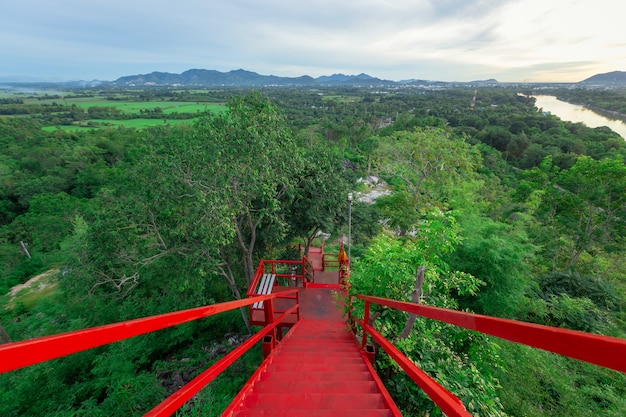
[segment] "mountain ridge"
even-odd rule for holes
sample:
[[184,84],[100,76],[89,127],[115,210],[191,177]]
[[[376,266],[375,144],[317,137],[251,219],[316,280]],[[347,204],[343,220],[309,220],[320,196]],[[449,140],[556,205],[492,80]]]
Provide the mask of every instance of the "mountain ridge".
[[578,84],[589,85],[601,85],[605,86],[610,85],[626,85],[626,72],[622,71],[612,71],[612,72],[597,74],[582,81]]
[[309,86],[322,85],[388,85],[395,84],[395,81],[383,80],[363,73],[356,75],[334,74],[330,76],[321,76],[316,78],[306,75],[295,77],[286,77],[271,75],[263,75],[243,69],[232,70],[228,72],[221,72],[216,70],[196,69],[191,69],[178,74],[169,73],[156,71],[148,74],[143,74],[123,76],[111,83],[115,85],[132,86],[169,85],[204,86],[256,86],[279,85]]
[[[308,87],[339,86],[354,87],[365,86],[370,87],[379,86],[383,87],[414,86],[426,86],[430,88],[439,88],[451,85],[468,85],[474,87],[485,87],[512,84],[526,84],[522,82],[500,82],[493,78],[463,82],[451,81],[429,80],[414,78],[396,81],[377,78],[364,73],[353,75],[348,75],[341,73],[335,73],[331,75],[323,75],[316,78],[306,75],[290,77],[271,75],[262,75],[258,73],[240,68],[226,72],[215,70],[193,68],[179,74],[159,71],[154,71],[150,73],[122,76],[113,81],[95,80],[88,81],[82,80],[71,81],[57,79],[50,77],[43,79],[36,79],[32,77],[6,76],[0,77],[0,83],[6,86],[11,84],[20,85],[45,84],[51,86],[58,85],[72,87],[110,87],[114,88],[135,87],[230,87],[301,86]],[[613,71],[607,73],[597,74],[578,82],[565,82],[561,83],[547,82],[536,82],[530,84],[563,84],[576,85],[587,88],[602,87],[610,88],[615,87],[626,87],[626,71]]]

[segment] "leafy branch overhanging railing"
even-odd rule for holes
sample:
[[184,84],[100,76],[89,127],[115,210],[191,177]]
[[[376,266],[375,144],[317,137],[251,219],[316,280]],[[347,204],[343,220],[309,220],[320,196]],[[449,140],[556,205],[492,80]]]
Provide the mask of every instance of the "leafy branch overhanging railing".
[[268,324],[240,345],[150,411],[144,416],[170,416],[178,409],[258,342],[268,335],[272,335],[272,342],[276,340],[275,328],[290,315],[299,310],[299,304],[294,305],[278,317],[274,318],[273,303],[275,298],[298,292],[295,288],[284,292],[254,297],[138,319],[91,328],[5,344],[0,346],[0,374],[26,367],[39,363],[137,336],[250,305],[259,302],[264,302],[265,320]]
[[349,316],[352,325],[358,323],[363,330],[361,343],[365,350],[367,346],[368,336],[374,340],[440,408],[448,417],[457,416],[471,416],[466,410],[461,400],[440,385],[412,362],[370,324],[370,308],[372,303],[443,322],[558,354],[626,373],[626,340],[617,338],[558,328],[469,313],[363,295],[354,295],[353,297],[364,301],[363,320]]

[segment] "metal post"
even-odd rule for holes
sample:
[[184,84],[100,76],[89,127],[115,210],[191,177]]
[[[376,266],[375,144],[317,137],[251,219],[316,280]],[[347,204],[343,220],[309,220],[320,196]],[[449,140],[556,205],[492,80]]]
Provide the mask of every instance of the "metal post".
[[274,347],[274,339],[272,335],[265,335],[262,341],[262,347],[263,359],[267,358],[272,351]]
[[351,209],[353,198],[353,194],[349,192],[348,196],[348,200],[349,208],[348,206],[349,211],[348,226],[348,273],[349,275],[349,270],[351,266]]
[[[264,302],[264,318],[265,326],[266,326],[274,322],[274,308],[273,303],[274,299],[269,299]],[[272,336],[275,342],[277,339],[276,328],[274,328],[271,332],[270,336]]]
[[364,349],[366,356],[369,361],[372,365],[375,363],[375,355],[376,351],[375,350],[375,346],[371,344],[367,344]]

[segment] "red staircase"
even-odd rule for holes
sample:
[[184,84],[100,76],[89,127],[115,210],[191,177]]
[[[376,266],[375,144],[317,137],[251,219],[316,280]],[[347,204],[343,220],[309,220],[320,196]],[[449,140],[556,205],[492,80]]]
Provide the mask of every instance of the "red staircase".
[[375,417],[402,416],[358,345],[353,334],[344,322],[323,320],[303,319],[291,330],[254,375],[223,415],[235,417],[248,416],[252,417],[261,416],[279,417],[284,416],[371,416]]
[[[145,416],[170,416],[248,350],[262,341],[264,361],[222,415],[235,417],[248,416],[348,416],[402,416],[370,364],[372,352],[365,353],[361,348],[370,338],[433,400],[448,417],[471,417],[461,401],[418,367],[376,330],[370,319],[370,308],[372,304],[413,314],[559,354],[626,373],[626,340],[617,338],[567,330],[357,294],[350,297],[348,310],[352,311],[352,300],[363,302],[362,319],[349,315],[348,324],[361,328],[360,344],[342,315],[341,302],[333,293],[345,291],[342,281],[349,269],[348,263],[336,256],[338,263],[319,261],[325,255],[320,251],[310,253],[312,260],[262,261],[247,299],[206,306],[6,344],[0,346],[0,373],[9,372],[38,363],[239,308],[249,307],[251,323],[265,326],[221,359],[152,409]],[[281,283],[277,285],[261,285],[259,279],[268,273]]]
[[[301,320],[278,327],[278,345],[266,348],[268,356],[238,395],[222,415],[227,416],[373,416],[377,417],[402,415],[377,375],[347,324],[333,296],[333,291],[341,291],[342,269],[337,254],[325,255],[321,249],[312,247],[309,252],[308,262],[312,273],[312,281],[304,280],[304,273],[296,275],[296,282],[299,289],[298,303]],[[275,273],[279,281],[283,275],[278,273],[281,261],[262,261],[248,295],[253,296],[258,294],[256,282],[266,273]],[[250,312],[251,322],[262,325],[268,324],[262,311],[251,305]],[[287,308],[277,299],[274,316]],[[280,337],[283,328],[289,329],[285,337]],[[281,291],[283,287],[277,285],[273,291]]]
[[[340,303],[333,296],[334,292],[341,291],[342,269],[337,254],[324,254],[320,248],[311,247],[308,259],[313,279],[308,283],[302,272],[295,275],[298,288],[299,321],[286,321],[284,326],[278,326],[278,342],[275,346],[266,341],[267,357],[222,415],[230,417],[255,416],[369,416],[376,417],[401,416],[400,412],[374,370],[342,315]],[[275,273],[278,280],[284,275],[278,272],[283,261],[263,261],[259,267],[248,295],[257,296],[258,281],[268,273]],[[262,308],[250,306],[251,321],[260,325],[268,324]],[[284,311],[288,306],[279,298],[271,317]],[[282,286],[274,286],[271,292],[284,290]],[[285,336],[281,338],[283,329],[289,329]],[[303,263],[302,270],[307,269]]]

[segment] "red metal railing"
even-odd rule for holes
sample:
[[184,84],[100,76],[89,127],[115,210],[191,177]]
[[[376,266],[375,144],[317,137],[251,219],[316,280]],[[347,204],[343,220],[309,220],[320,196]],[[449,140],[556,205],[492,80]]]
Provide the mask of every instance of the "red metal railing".
[[341,285],[347,284],[347,280],[349,276],[350,261],[345,251],[343,241],[340,246],[339,253],[323,253],[323,246],[322,249],[322,270],[337,270],[339,275],[339,279],[338,283]]
[[345,284],[349,284],[348,280],[350,272],[350,265],[349,260],[346,256],[344,259],[340,259],[339,264],[339,284],[343,285]]
[[310,260],[305,256],[303,256],[303,269],[304,283],[306,286],[306,283],[315,281],[314,280],[314,275],[315,273],[314,268]]
[[368,336],[372,337],[405,371],[441,409],[448,416],[470,416],[459,399],[431,378],[412,362],[390,342],[370,325],[370,305],[373,303],[451,324],[461,327],[573,358],[626,373],[626,340],[622,339],[570,330],[474,314],[363,295],[354,295],[365,302],[363,320],[354,319],[363,328],[362,344],[364,348],[367,344]]
[[278,317],[274,317],[273,302],[278,296],[299,292],[296,288],[281,293],[271,294],[149,317],[28,340],[9,343],[0,346],[0,373],[8,372],[49,360],[170,327],[249,305],[263,300],[266,322],[266,326],[205,371],[145,415],[147,416],[170,416],[187,401],[266,335],[271,335],[275,340],[275,330],[285,319],[299,309],[299,305],[295,304]]
[[326,271],[327,270],[336,269],[338,270],[340,266],[340,262],[338,258],[338,254],[332,253],[326,253],[322,254],[322,270]]
[[349,261],[347,257],[339,254],[333,253],[329,253],[327,254],[323,254],[322,259],[322,270],[337,270],[339,275],[339,284],[344,284],[349,276]]
[[262,260],[256,270],[251,284],[247,292],[248,296],[259,295],[257,293],[261,278],[267,273],[275,274],[279,284],[287,284],[280,286],[306,287],[306,283],[307,265],[304,257],[300,260]]
[[[256,270],[252,283],[247,292],[247,296],[250,297],[261,295],[259,287],[263,276],[267,274],[275,275],[271,286],[268,285],[265,289],[266,293],[276,292],[276,298],[291,301],[280,303],[280,308],[274,309],[274,314],[281,314],[291,307],[291,303],[299,304],[299,293],[285,290],[295,287],[306,287],[307,282],[306,277],[307,272],[305,260],[303,256],[302,260],[262,260]],[[264,314],[261,314],[264,309],[263,303],[253,303],[249,305],[249,319],[251,324],[256,325],[264,325],[268,323]],[[297,315],[295,319],[279,327],[279,338],[282,334],[282,327],[290,327],[296,322],[300,320],[299,309],[292,314]],[[275,292],[274,286],[279,290]]]

